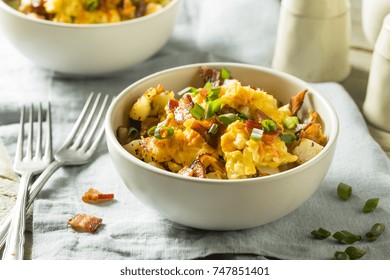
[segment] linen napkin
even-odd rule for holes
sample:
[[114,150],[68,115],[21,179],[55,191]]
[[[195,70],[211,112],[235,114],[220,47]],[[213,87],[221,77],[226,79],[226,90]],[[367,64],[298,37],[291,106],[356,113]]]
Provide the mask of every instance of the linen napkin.
[[[314,85],[333,105],[338,113],[341,127],[337,150],[330,169],[320,187],[311,198],[300,207],[285,217],[274,222],[248,230],[220,232],[193,229],[173,223],[138,202],[121,182],[116,173],[104,144],[91,163],[80,167],[71,167],[60,169],[48,182],[34,205],[34,230],[33,259],[188,259],[199,258],[214,254],[239,254],[263,256],[285,259],[330,259],[335,251],[342,251],[348,246],[340,244],[332,238],[325,240],[314,240],[309,232],[322,226],[332,232],[344,230],[363,235],[370,230],[372,225],[379,222],[390,226],[390,160],[371,137],[363,118],[355,104],[344,89],[340,85],[332,83]],[[67,220],[77,213],[86,213],[103,218],[103,226],[94,234],[76,233],[66,225]],[[376,242],[361,241],[355,245],[368,251],[364,259],[390,259],[390,236],[387,230]],[[116,198],[112,203],[100,206],[86,204],[81,201],[81,195],[90,187],[94,187],[108,193],[114,193]],[[341,181],[353,186],[353,195],[349,201],[343,201],[336,194],[337,186]],[[363,213],[362,209],[366,199],[380,197],[378,208],[372,213]],[[54,137],[63,139],[70,127],[65,126],[55,131]]]

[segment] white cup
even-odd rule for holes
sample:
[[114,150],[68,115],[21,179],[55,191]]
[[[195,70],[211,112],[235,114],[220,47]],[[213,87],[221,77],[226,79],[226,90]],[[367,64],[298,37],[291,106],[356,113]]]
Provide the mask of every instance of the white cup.
[[349,75],[350,71],[349,55],[350,33],[350,4],[348,0],[283,0],[281,7],[279,23],[275,50],[272,64],[273,68],[292,74],[306,81],[311,82],[342,81]]
[[369,78],[365,100],[363,104],[363,112],[368,122],[380,129],[390,132],[390,13],[384,19],[380,33],[376,41],[371,65]]
[[362,27],[365,37],[370,44],[374,46],[377,38],[380,32],[381,28],[384,18],[390,11],[390,0],[362,0],[362,8],[361,12],[362,18]]

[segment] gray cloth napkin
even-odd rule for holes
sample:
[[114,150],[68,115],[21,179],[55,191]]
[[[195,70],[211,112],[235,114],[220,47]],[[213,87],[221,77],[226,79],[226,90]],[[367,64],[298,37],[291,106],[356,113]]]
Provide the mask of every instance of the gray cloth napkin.
[[[371,226],[378,222],[390,226],[390,161],[369,134],[363,118],[352,100],[342,86],[332,83],[314,85],[336,108],[341,124],[339,140],[335,156],[328,174],[315,194],[299,208],[280,220],[249,230],[221,232],[199,230],[182,226],[171,222],[138,202],[121,182],[117,175],[104,145],[91,163],[85,166],[61,169],[50,179],[34,205],[34,232],[33,259],[190,259],[203,257],[213,254],[240,254],[265,256],[284,259],[330,259],[336,250],[342,251],[348,246],[337,243],[332,237],[324,241],[312,239],[310,232],[322,226],[332,232],[346,230],[363,235],[370,230]],[[66,221],[76,213],[86,213],[102,217],[105,222],[95,235],[77,233],[66,226]],[[368,250],[365,259],[390,259],[390,243],[388,229],[384,234],[375,242],[370,243],[364,240],[354,245]],[[96,187],[104,192],[115,193],[116,200],[106,205],[88,205],[81,201],[81,196],[90,187]],[[349,201],[343,201],[336,194],[337,185],[341,182],[349,183],[353,188],[353,195]],[[366,200],[378,196],[380,200],[377,210],[371,213],[363,213],[362,208]],[[62,138],[70,128],[66,126],[55,131],[54,138]]]
[[[272,223],[248,230],[224,232],[205,231],[185,227],[168,221],[136,200],[119,179],[113,167],[104,142],[91,163],[78,167],[69,167],[58,170],[47,183],[34,204],[33,259],[184,259],[203,258],[211,255],[215,258],[261,258],[266,257],[286,259],[330,259],[336,250],[343,250],[348,246],[339,244],[332,239],[320,241],[312,239],[309,232],[322,226],[331,231],[345,230],[364,235],[377,221],[389,226],[390,196],[390,161],[369,134],[365,123],[358,109],[345,90],[337,84],[328,83],[315,85],[334,105],[339,115],[341,127],[340,137],[334,160],[328,174],[318,190],[307,202],[286,217]],[[224,0],[202,1],[184,0],[179,18],[171,39],[165,47],[151,59],[131,69],[103,79],[81,79],[66,77],[39,68],[26,61],[0,40],[0,54],[5,64],[0,64],[0,86],[2,99],[0,105],[0,136],[10,156],[14,156],[19,106],[16,102],[51,100],[53,108],[54,147],[58,148],[71,128],[87,96],[91,91],[116,94],[133,82],[156,71],[174,66],[197,62],[220,61],[238,61],[268,66],[271,62],[278,18],[279,0],[255,0],[230,1],[228,6]],[[78,212],[103,217],[103,224],[95,234],[77,233],[67,226],[66,221]],[[374,243],[362,241],[355,245],[367,250],[366,259],[390,259],[390,247],[389,234],[387,229],[383,235]],[[81,201],[81,196],[90,186],[115,195],[116,200],[106,205],[88,205]],[[353,185],[353,196],[346,203],[337,197],[336,190],[339,181]],[[378,209],[372,213],[366,214],[361,211],[365,201],[372,197],[381,197]]]

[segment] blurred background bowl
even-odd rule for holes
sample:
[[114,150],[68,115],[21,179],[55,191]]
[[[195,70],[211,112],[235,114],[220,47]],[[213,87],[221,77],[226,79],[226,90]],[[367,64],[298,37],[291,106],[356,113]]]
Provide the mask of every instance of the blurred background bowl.
[[[265,224],[280,218],[286,215],[298,207],[316,191],[327,172],[334,154],[339,127],[336,112],[326,99],[312,87],[303,81],[290,75],[274,70],[256,66],[232,63],[206,63],[189,65],[170,69],[153,74],[129,86],[117,96],[108,111],[105,125],[107,144],[112,161],[120,177],[135,197],[167,218],[175,222],[192,227],[211,230],[233,230],[249,228]],[[241,81],[243,85],[251,85],[266,89],[268,93],[273,95],[285,105],[292,96],[305,88],[309,90],[305,98],[303,108],[311,108],[319,113],[323,121],[324,134],[328,137],[328,143],[320,153],[309,161],[293,169],[264,177],[236,180],[217,180],[188,177],[158,169],[138,159],[126,151],[116,139],[116,131],[119,126],[128,125],[129,111],[137,99],[149,88],[161,84],[165,89],[177,92],[188,86],[203,87],[202,81],[199,76],[199,68],[202,64],[215,69],[227,68],[233,77]]]
[[0,0],[0,28],[4,28],[4,33],[15,48],[21,53],[41,67],[65,74],[76,75],[101,75],[120,71],[135,65],[149,58],[165,45],[172,32],[178,12],[180,0],[174,0],[162,9],[154,13],[130,20],[113,23],[87,24],[76,24],[62,23],[39,19],[28,16],[12,8],[2,0]]

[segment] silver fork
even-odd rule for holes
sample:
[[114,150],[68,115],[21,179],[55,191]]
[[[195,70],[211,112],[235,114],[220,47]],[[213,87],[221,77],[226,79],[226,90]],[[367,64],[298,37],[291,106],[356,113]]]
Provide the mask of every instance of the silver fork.
[[23,259],[24,247],[24,233],[25,227],[26,205],[28,193],[28,189],[30,181],[33,176],[42,172],[52,162],[52,148],[51,125],[51,114],[50,103],[48,103],[46,122],[46,133],[45,150],[43,154],[42,149],[42,136],[43,132],[42,125],[42,105],[39,103],[38,112],[38,133],[36,141],[35,156],[33,152],[33,105],[31,104],[29,112],[29,117],[27,141],[27,145],[24,150],[24,140],[25,136],[24,129],[25,120],[24,122],[25,109],[24,105],[21,111],[19,132],[15,157],[14,164],[14,171],[21,176],[20,184],[14,209],[12,218],[7,237],[6,246],[3,254],[3,258],[8,260],[15,259],[19,260]]
[[[105,113],[109,105],[108,100],[109,96],[105,95],[99,110],[99,101],[102,95],[98,94],[93,103],[94,94],[91,93],[84,106],[77,120],[70,133],[61,147],[54,155],[55,160],[48,166],[30,187],[29,198],[27,203],[27,207],[30,207],[33,201],[51,175],[59,168],[63,166],[74,165],[81,165],[88,162],[96,150],[104,133],[104,128],[103,124]],[[10,223],[10,211],[8,215],[4,217],[0,226],[0,249],[3,246],[6,232]],[[93,124],[91,122],[95,120]]]

